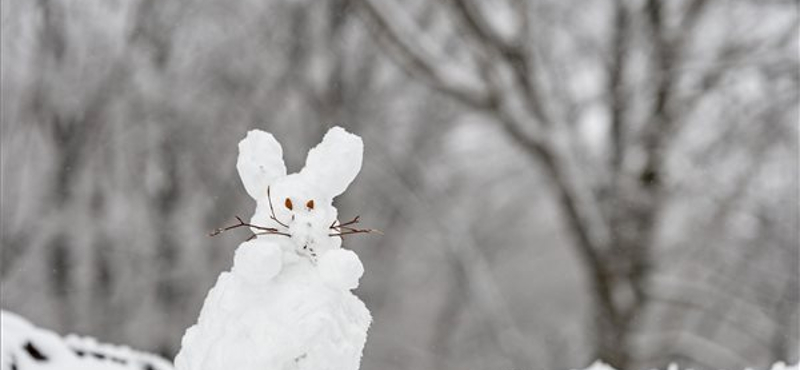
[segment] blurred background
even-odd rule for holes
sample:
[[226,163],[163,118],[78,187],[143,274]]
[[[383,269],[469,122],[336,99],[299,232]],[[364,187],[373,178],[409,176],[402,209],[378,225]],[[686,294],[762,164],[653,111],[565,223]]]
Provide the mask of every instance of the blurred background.
[[344,245],[360,254],[367,271],[357,292],[374,314],[362,369],[566,369],[584,366],[599,358],[625,369],[661,366],[672,362],[701,369],[763,367],[777,360],[798,362],[798,253],[798,1],[699,0],[495,0],[256,0],[35,0],[2,0],[2,190],[1,225],[2,308],[18,312],[41,326],[174,356],[185,328],[196,321],[203,299],[221,271],[229,269],[234,248],[249,235],[241,231],[210,239],[208,232],[254,210],[235,170],[238,141],[254,127],[270,131],[282,142],[290,172],[301,169],[307,152],[331,125],[341,125],[365,139],[365,163],[357,180],[336,203],[344,219],[360,214],[364,224],[385,233],[348,238]]

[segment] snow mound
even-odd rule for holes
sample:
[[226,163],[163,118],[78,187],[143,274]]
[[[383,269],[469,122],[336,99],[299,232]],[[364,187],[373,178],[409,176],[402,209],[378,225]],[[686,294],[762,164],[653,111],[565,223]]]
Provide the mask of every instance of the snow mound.
[[319,144],[309,152],[305,167],[298,173],[286,175],[280,144],[268,132],[252,131],[240,142],[237,169],[247,192],[257,203],[250,227],[258,238],[242,243],[237,249],[231,270],[222,273],[206,298],[196,324],[186,331],[174,363],[178,370],[213,370],[226,369],[249,370],[355,370],[359,368],[371,316],[365,305],[353,293],[365,269],[355,253],[341,248],[342,238],[336,234],[351,231],[356,220],[340,227],[333,198],[344,192],[361,169],[363,146],[360,138],[337,127],[331,129]]
[[334,127],[327,132],[321,143],[309,151],[305,167],[301,172],[310,176],[331,198],[344,192],[360,171],[363,157],[363,143],[359,137],[349,133],[340,127]]
[[320,260],[317,266],[324,281],[336,288],[344,290],[351,290],[358,287],[359,281],[364,272],[364,268],[361,262],[355,253],[349,250],[339,249],[326,253]]
[[234,258],[234,263],[233,272],[244,281],[254,284],[270,280],[278,274],[281,268],[282,262],[282,252],[277,244],[262,240],[255,239],[242,244],[236,251]]
[[[800,363],[793,365],[788,365],[783,362],[775,362],[769,370],[799,370]],[[583,370],[617,370],[601,361],[596,361],[591,365]],[[668,365],[667,370],[681,370],[675,363]],[[693,370],[689,368],[688,370]],[[750,370],[749,368],[745,370]]]
[[0,311],[0,322],[2,337],[0,364],[2,370],[98,370],[173,370],[171,363],[157,356],[133,350],[127,347],[100,343],[93,338],[70,335],[64,338],[53,332],[35,327],[22,317],[7,311]]
[[248,133],[246,139],[241,141],[239,145],[240,156],[238,158],[236,166],[246,190],[254,199],[266,195],[265,192],[267,183],[278,177],[286,176],[286,168],[283,162],[282,155],[282,148],[275,138],[270,134],[262,131],[254,130]]
[[771,368],[771,370],[800,370],[800,362],[797,363],[793,365],[787,365],[786,363],[782,362],[776,362]]

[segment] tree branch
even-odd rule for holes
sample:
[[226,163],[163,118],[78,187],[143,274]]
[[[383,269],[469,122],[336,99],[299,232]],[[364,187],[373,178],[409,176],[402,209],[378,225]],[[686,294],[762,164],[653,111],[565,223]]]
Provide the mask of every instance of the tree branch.
[[517,48],[513,43],[506,40],[493,28],[488,20],[482,13],[479,5],[470,0],[451,0],[455,9],[461,16],[463,20],[471,31],[482,40],[484,44],[491,46],[502,53],[513,53]]
[[[546,113],[540,94],[534,82],[534,71],[531,67],[530,59],[524,49],[518,44],[503,39],[491,26],[476,4],[471,0],[451,0],[453,7],[461,22],[476,39],[475,43],[481,46],[484,52],[491,56],[498,56],[510,67],[516,81],[522,89],[531,113],[542,125],[549,125],[551,120]],[[529,20],[526,12],[522,23],[527,31]]]
[[612,301],[613,292],[611,277],[606,268],[606,263],[599,253],[609,247],[611,238],[610,233],[591,192],[575,180],[576,176],[574,169],[570,169],[571,163],[563,163],[565,153],[562,149],[557,155],[545,141],[538,141],[525,134],[510,118],[498,112],[503,127],[509,136],[534,160],[542,164],[549,177],[553,182],[556,190],[561,208],[565,213],[564,218],[567,222],[567,227],[576,238],[575,245],[579,256],[593,277],[590,281],[592,289],[609,317],[617,317],[618,313]]
[[624,83],[624,72],[627,66],[627,57],[630,22],[628,11],[623,0],[617,0],[615,4],[614,29],[612,51],[612,60],[609,68],[608,93],[611,98],[611,121],[612,155],[611,164],[612,174],[616,180],[620,172],[625,153],[625,143],[624,132],[626,127],[625,120],[628,99]]
[[663,3],[659,0],[648,0],[645,9],[645,15],[650,27],[650,34],[654,48],[652,63],[656,66],[652,71],[656,85],[653,108],[650,121],[645,129],[643,137],[643,145],[647,153],[646,164],[641,173],[640,182],[647,188],[656,188],[660,186],[662,167],[667,144],[679,129],[679,119],[673,108],[675,96],[674,88],[679,76],[677,76],[685,45],[708,3],[708,0],[696,0],[692,2],[681,20],[681,30],[675,38],[670,38],[664,20],[664,12]]
[[351,0],[362,4],[368,16],[376,22],[388,37],[386,38],[406,63],[404,66],[409,73],[423,77],[431,83],[433,87],[469,105],[476,107],[485,107],[489,105],[490,97],[480,76],[470,72],[452,62],[448,63],[438,58],[437,48],[432,41],[419,31],[417,26],[404,10],[397,6],[394,0]]

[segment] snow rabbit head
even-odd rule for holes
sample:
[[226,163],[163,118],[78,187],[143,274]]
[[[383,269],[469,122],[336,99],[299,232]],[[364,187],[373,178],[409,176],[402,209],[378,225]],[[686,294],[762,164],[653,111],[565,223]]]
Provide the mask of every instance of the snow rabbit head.
[[275,238],[285,245],[287,239],[298,254],[307,256],[313,260],[327,251],[341,247],[341,238],[333,236],[331,226],[337,221],[337,212],[332,203],[334,198],[344,192],[359,172],[362,164],[363,144],[361,139],[339,127],[333,127],[325,135],[321,143],[309,151],[304,168],[299,172],[288,175],[283,159],[281,146],[272,134],[258,130],[249,131],[247,135],[239,144],[239,156],[237,162],[237,169],[247,193],[258,203],[251,222],[255,225],[277,229],[280,234],[263,235],[267,238]]

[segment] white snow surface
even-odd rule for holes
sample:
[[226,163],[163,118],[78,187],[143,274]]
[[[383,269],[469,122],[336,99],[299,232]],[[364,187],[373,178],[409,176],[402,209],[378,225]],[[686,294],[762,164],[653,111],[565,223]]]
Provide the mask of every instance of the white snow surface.
[[[165,360],[157,356],[133,350],[127,347],[98,343],[94,338],[71,335],[63,338],[51,331],[36,327],[17,314],[0,310],[0,369],[5,370],[128,370],[136,369],[143,370],[171,370],[172,366]],[[788,365],[783,362],[777,362],[768,369],[773,370],[800,370],[800,364]],[[584,370],[615,370],[614,368],[598,360]],[[29,342],[39,355],[33,355],[27,347]],[[677,365],[672,364],[665,370],[681,370]],[[84,355],[77,355],[78,351]]]
[[239,143],[239,152],[247,155],[239,155],[237,162],[237,170],[239,173],[246,190],[251,197],[255,198],[266,196],[265,191],[269,182],[275,179],[286,175],[286,168],[282,158],[282,149],[279,143],[271,134],[257,130],[253,130],[248,133],[246,138]]
[[1,370],[107,370],[169,370],[174,369],[169,362],[157,356],[133,350],[127,347],[99,343],[94,338],[71,335],[63,338],[54,332],[38,328],[16,314],[6,311],[0,311],[1,342],[0,365]]
[[249,370],[275,369],[358,370],[371,319],[368,309],[350,290],[356,288],[364,270],[357,254],[341,248],[341,238],[330,235],[337,232],[331,228],[338,216],[332,202],[334,197],[344,192],[360,170],[363,150],[361,139],[336,126],[327,133],[320,144],[309,152],[305,168],[298,173],[287,175],[280,146],[271,134],[261,131],[250,131],[239,145],[240,152],[237,167],[246,190],[258,203],[251,223],[260,227],[274,228],[286,235],[264,234],[262,229],[252,228],[258,237],[237,247],[231,271],[222,273],[206,298],[197,323],[186,331],[174,363],[178,370],[215,370],[226,369]]
[[[800,363],[793,365],[788,365],[783,362],[776,362],[771,366],[770,370],[800,370]],[[591,365],[583,370],[616,370],[616,369],[600,361],[597,361]],[[673,363],[668,366],[666,370],[681,370],[677,365]],[[685,370],[693,370],[689,368]],[[745,370],[751,370],[750,368]]]

